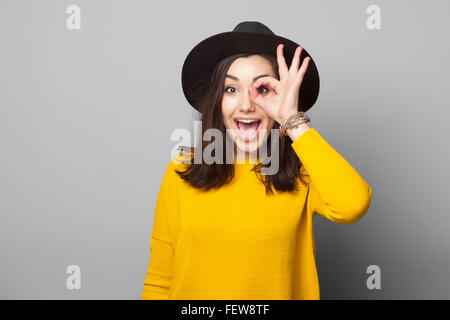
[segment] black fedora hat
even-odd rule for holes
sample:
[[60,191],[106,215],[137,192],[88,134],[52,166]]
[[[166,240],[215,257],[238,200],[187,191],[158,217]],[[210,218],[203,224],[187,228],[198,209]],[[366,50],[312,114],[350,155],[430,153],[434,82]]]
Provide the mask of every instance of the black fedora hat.
[[[200,112],[199,108],[199,104],[206,87],[213,69],[222,59],[237,53],[252,53],[256,54],[263,53],[277,57],[276,50],[278,44],[284,44],[283,52],[288,68],[290,67],[295,51],[299,44],[288,39],[274,34],[268,27],[261,23],[256,21],[245,21],[240,23],[230,32],[224,32],[208,37],[196,45],[187,56],[183,65],[181,79],[183,92],[190,105]],[[318,71],[315,62],[304,47],[300,57],[300,66],[305,57],[311,57],[299,91],[299,111],[305,112],[311,108],[317,100],[320,86]]]

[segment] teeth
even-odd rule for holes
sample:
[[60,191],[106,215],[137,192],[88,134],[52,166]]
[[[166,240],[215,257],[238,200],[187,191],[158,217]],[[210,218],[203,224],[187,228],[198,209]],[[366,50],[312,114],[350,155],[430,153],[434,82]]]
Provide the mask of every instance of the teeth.
[[242,119],[241,121],[241,119],[237,119],[238,122],[249,123],[256,122],[260,120],[246,120]]

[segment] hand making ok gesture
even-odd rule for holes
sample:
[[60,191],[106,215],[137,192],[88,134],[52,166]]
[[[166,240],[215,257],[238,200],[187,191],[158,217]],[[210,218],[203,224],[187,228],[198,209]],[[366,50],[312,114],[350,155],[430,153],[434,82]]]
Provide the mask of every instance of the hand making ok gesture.
[[[298,111],[298,104],[299,92],[301,84],[311,58],[305,57],[299,70],[299,64],[302,47],[298,46],[295,52],[290,68],[288,69],[283,53],[284,44],[277,45],[277,59],[279,70],[280,80],[270,76],[259,78],[250,88],[250,97],[256,104],[261,106],[270,117],[282,125],[287,118]],[[264,85],[274,91],[274,94],[268,95],[261,95],[257,88]]]

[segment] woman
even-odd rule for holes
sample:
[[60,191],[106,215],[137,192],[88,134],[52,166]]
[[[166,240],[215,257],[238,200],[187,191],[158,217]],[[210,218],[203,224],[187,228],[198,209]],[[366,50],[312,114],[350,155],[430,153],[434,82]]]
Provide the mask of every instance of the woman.
[[[237,153],[245,156],[233,156],[231,163],[196,163],[194,157],[205,154],[208,145],[202,140],[198,151],[183,154],[173,159],[167,167],[158,195],[150,245],[151,255],[141,299],[320,299],[313,234],[313,218],[317,213],[334,222],[351,223],[360,219],[369,208],[372,190],[353,167],[320,136],[318,132],[307,124],[310,118],[303,113],[317,101],[319,78],[314,62],[303,48],[290,40],[277,36],[260,22],[242,22],[233,31],[216,35],[205,40],[196,46],[188,56],[183,67],[182,81],[185,95],[190,104],[202,114],[202,131],[214,128],[223,133],[223,142],[231,137],[234,151],[225,150],[220,159],[229,159],[229,154]],[[270,166],[275,161],[280,162],[275,174],[262,174],[261,170]],[[267,157],[254,156],[265,143],[267,147]],[[281,135],[279,139],[272,140],[278,129]],[[269,157],[273,155],[271,150],[277,150],[278,157]],[[277,142],[277,148],[273,149],[272,141]],[[284,55],[292,62],[287,65]]]

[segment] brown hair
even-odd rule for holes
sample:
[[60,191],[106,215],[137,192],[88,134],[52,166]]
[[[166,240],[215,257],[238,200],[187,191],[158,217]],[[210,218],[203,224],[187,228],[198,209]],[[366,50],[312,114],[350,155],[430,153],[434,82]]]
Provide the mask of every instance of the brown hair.
[[[255,54],[249,53],[240,53],[225,58],[217,64],[212,73],[202,100],[199,105],[201,115],[202,127],[201,138],[206,130],[213,128],[221,130],[223,139],[222,146],[226,146],[227,135],[223,120],[222,111],[222,99],[224,92],[224,86],[225,76],[230,66],[237,58],[250,56]],[[288,191],[297,190],[297,179],[300,175],[301,162],[291,145],[292,141],[288,136],[284,136],[280,139],[279,146],[279,168],[277,173],[273,175],[261,175],[260,171],[261,167],[270,167],[270,163],[258,163],[252,169],[266,188],[266,195],[273,194],[272,186],[279,191]],[[176,170],[180,177],[191,185],[196,188],[207,190],[219,187],[230,182],[234,176],[234,164],[225,162],[227,151],[225,147],[222,153],[223,159],[223,164],[213,163],[208,165],[202,161],[202,164],[194,163],[193,153],[191,153],[191,160],[185,171],[180,171]],[[264,54],[258,54],[270,62],[276,75],[279,80],[278,65],[275,57]],[[271,145],[270,135],[268,133],[267,138],[267,156],[270,157]],[[197,150],[203,153],[204,149],[210,143],[201,139],[201,149]],[[276,121],[272,129],[278,129],[279,125]]]

